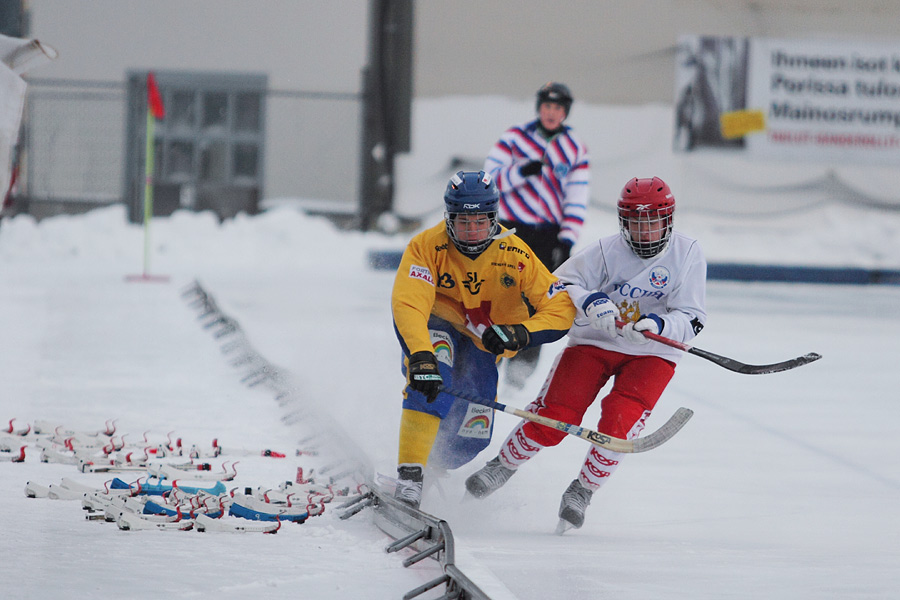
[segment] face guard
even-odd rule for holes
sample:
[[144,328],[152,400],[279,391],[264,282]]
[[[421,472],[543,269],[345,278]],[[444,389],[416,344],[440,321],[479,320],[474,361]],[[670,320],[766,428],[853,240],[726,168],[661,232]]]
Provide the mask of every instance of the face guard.
[[647,259],[658,255],[665,249],[671,236],[675,206],[674,198],[668,186],[660,179],[655,177],[651,179],[633,179],[623,188],[617,205],[621,235],[639,258]]
[[445,192],[445,219],[448,236],[456,247],[462,252],[468,254],[479,254],[488,247],[500,228],[497,218],[499,202],[499,192],[491,177],[483,171],[477,173],[460,171],[452,176]]

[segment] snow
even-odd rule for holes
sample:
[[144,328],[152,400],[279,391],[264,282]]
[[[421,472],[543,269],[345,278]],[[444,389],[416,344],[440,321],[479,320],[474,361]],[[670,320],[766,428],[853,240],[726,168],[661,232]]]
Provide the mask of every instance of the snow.
[[[535,457],[498,493],[482,501],[461,502],[464,478],[492,456],[516,420],[498,414],[493,444],[476,461],[437,481],[426,494],[423,509],[449,522],[455,535],[458,566],[495,598],[551,598],[893,598],[900,588],[900,521],[895,516],[900,485],[895,364],[900,348],[900,288],[888,286],[845,286],[709,282],[709,323],[695,345],[742,361],[765,364],[816,350],[825,358],[798,370],[763,376],[739,376],[694,356],[685,356],[647,427],[654,431],[679,405],[694,409],[696,415],[676,437],[655,451],[630,457],[594,499],[583,529],[553,536],[559,496],[579,469],[587,444],[573,437]],[[23,215],[0,224],[0,420],[21,427],[41,419],[86,432],[100,429],[112,418],[127,441],[165,442],[168,433],[206,448],[215,437],[224,446],[288,452],[284,459],[242,455],[234,486],[272,487],[295,478],[298,467],[320,469],[340,450],[381,472],[393,474],[400,407],[399,349],[391,327],[389,296],[394,273],[369,269],[366,254],[373,248],[402,248],[409,236],[338,231],[328,222],[284,205],[252,218],[243,215],[221,224],[210,214],[180,213],[153,221],[151,273],[169,276],[168,282],[126,282],[142,268],[143,230],[127,223],[122,206],[36,222]],[[258,598],[395,598],[441,574],[434,560],[403,568],[408,552],[384,554],[388,539],[372,524],[370,510],[340,521],[333,505],[301,525],[285,525],[277,535],[120,530],[110,523],[87,521],[78,502],[24,497],[25,483],[58,484],[63,476],[99,487],[110,475],[78,473],[73,466],[41,463],[31,445],[22,464],[0,462],[3,597]],[[678,224],[700,239],[711,261],[900,267],[900,219],[896,213],[834,205],[817,208],[801,228],[791,221],[717,218],[690,211]],[[293,401],[281,406],[270,387],[242,384],[245,371],[231,363],[213,329],[205,329],[187,291],[196,279],[239,324],[249,344],[283,374]],[[521,408],[534,396],[561,342],[543,351],[539,371],[522,391],[500,388],[500,401]],[[612,213],[595,205],[586,226],[585,239],[614,229]],[[311,435],[325,432],[320,456],[294,455]],[[349,438],[357,445],[349,450],[326,442]],[[432,184],[418,187],[423,197],[440,196]],[[584,424],[595,425],[598,413],[592,408]]]

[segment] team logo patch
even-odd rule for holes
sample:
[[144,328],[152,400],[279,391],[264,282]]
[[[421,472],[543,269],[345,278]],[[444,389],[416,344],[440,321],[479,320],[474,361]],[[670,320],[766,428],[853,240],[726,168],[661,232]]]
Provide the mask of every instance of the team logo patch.
[[516,283],[514,278],[508,274],[503,274],[500,278],[500,283],[502,287],[507,288],[513,287]]
[[650,272],[649,281],[652,286],[657,289],[662,289],[667,285],[670,278],[670,273],[668,269],[661,266],[657,266]]
[[458,431],[458,435],[462,437],[485,439],[491,438],[491,424],[493,409],[487,407],[470,404],[466,414]]
[[525,267],[524,263],[520,262],[519,262],[516,268],[517,268],[518,271],[521,272],[525,269]]
[[454,352],[452,339],[446,332],[438,330],[429,330],[434,354],[437,360],[452,367],[454,359]]
[[565,177],[568,173],[570,169],[569,165],[564,163],[559,163],[553,167],[553,172],[556,177],[560,179]]
[[548,298],[553,298],[557,294],[565,290],[566,288],[562,281],[558,280],[551,285],[548,291]]
[[411,265],[409,273],[410,278],[423,280],[432,285],[433,286],[435,285],[434,278],[431,272],[428,268],[414,265]]

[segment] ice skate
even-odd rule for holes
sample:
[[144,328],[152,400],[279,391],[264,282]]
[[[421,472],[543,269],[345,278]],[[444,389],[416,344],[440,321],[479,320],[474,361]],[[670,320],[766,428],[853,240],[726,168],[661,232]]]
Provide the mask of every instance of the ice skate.
[[574,479],[562,496],[559,512],[560,521],[556,530],[556,534],[561,534],[571,528],[579,528],[583,525],[585,510],[590,503],[593,491],[584,487],[578,479]]
[[563,535],[567,531],[573,528],[573,525],[567,521],[563,519],[559,519],[559,521],[556,527],[555,532],[556,535]]
[[419,508],[421,502],[423,487],[423,469],[419,466],[400,466],[398,469],[398,478],[394,493],[394,498],[403,502],[415,508]]
[[515,472],[515,470],[505,467],[500,461],[499,456],[488,462],[484,467],[467,478],[465,484],[467,490],[474,498],[482,498],[486,497],[504,485]]

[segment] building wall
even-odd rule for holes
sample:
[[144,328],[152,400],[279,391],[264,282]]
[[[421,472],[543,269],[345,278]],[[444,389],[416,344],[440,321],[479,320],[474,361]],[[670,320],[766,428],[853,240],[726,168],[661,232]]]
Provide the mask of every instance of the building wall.
[[[565,0],[549,3],[544,0],[420,0],[414,3],[415,23],[414,92],[416,96],[473,95],[529,96],[546,79],[567,81],[581,100],[596,104],[671,103],[674,89],[674,49],[679,34],[693,34],[778,37],[898,38],[900,2],[885,0],[628,0]],[[33,0],[29,3],[31,34],[59,48],[61,56],[35,76],[119,81],[128,69],[158,69],[237,70],[269,73],[270,85],[275,89],[359,92],[361,83],[360,70],[366,62],[369,0],[91,0],[80,3],[63,0]]]
[[[578,101],[596,105],[672,104],[674,94],[675,44],[680,34],[694,34],[772,37],[830,37],[872,40],[898,38],[896,24],[900,22],[900,2],[885,0],[627,0],[421,0],[415,3],[414,96],[425,99],[449,96],[502,96],[519,101],[532,98],[539,84],[552,79],[568,82]],[[32,72],[32,77],[122,81],[130,69],[266,72],[271,90],[359,94],[368,50],[370,0],[32,0],[29,4],[31,35],[57,48],[59,59]],[[289,97],[269,106],[265,196],[356,200],[360,119],[358,108],[345,101],[302,99],[298,109]],[[515,115],[491,128],[491,136],[521,116]]]
[[425,0],[416,3],[415,94],[427,97],[461,94],[503,95],[518,98],[530,96],[544,81],[557,80],[568,83],[577,99],[595,104],[672,103],[674,94],[675,41],[682,34],[765,37],[830,37],[858,39],[899,38],[900,2],[884,0],[841,1],[837,0],[576,0],[549,2],[538,0],[455,0],[443,2]]
[[368,0],[257,0],[88,0],[80,3],[63,0],[32,0],[29,4],[31,35],[54,46],[61,53],[57,59],[34,76],[102,80],[121,80],[128,69],[232,70],[268,73],[270,85],[276,89],[357,92],[360,87],[360,70],[365,62],[368,32]]
[[[33,78],[123,82],[129,70],[235,71],[267,74],[270,89],[276,92],[267,105],[267,142],[264,191],[265,198],[296,197],[356,201],[358,182],[359,131],[361,118],[360,101],[345,98],[359,93],[368,49],[368,0],[90,0],[75,2],[64,0],[36,0],[29,3],[30,36],[56,47],[60,57],[28,74]],[[329,93],[331,97],[308,96],[306,92]]]

